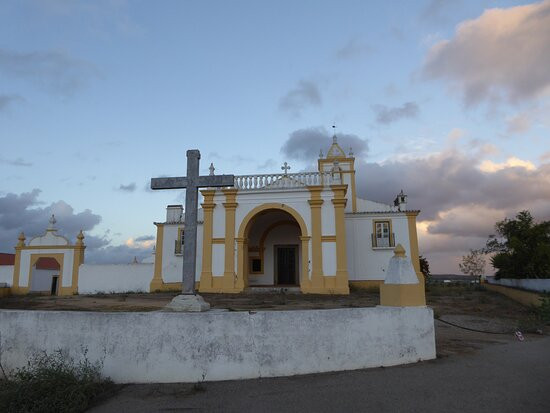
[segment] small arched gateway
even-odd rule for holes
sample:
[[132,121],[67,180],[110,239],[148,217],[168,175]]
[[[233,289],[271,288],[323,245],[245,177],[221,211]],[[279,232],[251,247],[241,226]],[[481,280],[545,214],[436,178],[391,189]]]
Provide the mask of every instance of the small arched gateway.
[[14,265],[13,280],[11,290],[12,294],[22,294],[33,293],[57,295],[72,295],[78,293],[78,284],[79,266],[83,263],[85,246],[83,242],[84,236],[81,231],[78,235],[76,244],[72,245],[65,237],[57,234],[55,216],[51,216],[48,227],[43,235],[33,238],[25,245],[26,238],[22,232],[19,237],[19,241],[15,248],[16,252]]

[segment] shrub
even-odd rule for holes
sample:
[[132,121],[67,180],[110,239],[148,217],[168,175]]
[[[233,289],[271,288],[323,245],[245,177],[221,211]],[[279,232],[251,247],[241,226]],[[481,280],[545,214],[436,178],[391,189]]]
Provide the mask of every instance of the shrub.
[[18,369],[0,382],[0,412],[39,412],[43,413],[54,412],[64,413],[83,412],[88,408],[92,400],[112,387],[112,382],[108,379],[103,378],[100,373],[101,362],[91,363],[86,356],[88,351],[84,350],[84,358],[77,363],[62,350],[58,350],[50,354],[43,352],[35,355],[30,359],[25,367]]

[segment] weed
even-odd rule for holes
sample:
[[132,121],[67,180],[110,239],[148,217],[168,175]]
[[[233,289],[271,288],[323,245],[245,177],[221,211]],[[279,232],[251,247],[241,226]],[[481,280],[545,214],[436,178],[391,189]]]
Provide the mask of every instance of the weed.
[[52,353],[41,352],[31,357],[26,366],[11,373],[5,379],[0,381],[0,411],[11,412],[39,412],[43,413],[56,412],[62,413],[83,412],[88,408],[92,400],[111,388],[113,385],[111,381],[102,377],[100,373],[101,363],[91,363],[87,358],[85,349],[83,360],[77,362],[60,349]]

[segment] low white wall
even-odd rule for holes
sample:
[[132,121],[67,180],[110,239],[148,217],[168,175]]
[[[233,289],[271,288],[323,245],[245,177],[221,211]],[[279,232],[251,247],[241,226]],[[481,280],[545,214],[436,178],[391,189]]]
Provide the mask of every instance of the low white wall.
[[282,376],[396,365],[435,358],[435,345],[433,311],[427,307],[379,307],[366,308],[292,311],[177,313],[164,312],[130,313],[0,310],[0,337],[1,361],[5,369],[12,369],[26,365],[29,356],[39,351],[65,350],[76,359],[82,354],[82,348],[88,348],[88,360],[103,360],[103,373],[117,382],[190,382]]
[[13,274],[14,266],[12,265],[1,265],[0,268],[0,284],[5,283],[9,286],[12,286],[13,278]]
[[506,279],[502,278],[497,280],[493,277],[487,277],[486,279],[488,283],[492,284],[499,285],[516,288],[539,292],[550,292],[550,279]]
[[78,290],[79,294],[111,293],[130,292],[148,292],[150,287],[150,283],[153,277],[153,270],[154,264],[110,264],[104,265],[84,264],[79,267],[79,279]]

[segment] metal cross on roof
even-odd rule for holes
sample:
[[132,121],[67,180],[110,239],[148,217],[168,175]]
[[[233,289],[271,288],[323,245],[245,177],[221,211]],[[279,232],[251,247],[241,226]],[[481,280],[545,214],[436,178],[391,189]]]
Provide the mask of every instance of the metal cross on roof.
[[281,168],[284,172],[285,176],[286,175],[288,174],[288,170],[292,168],[286,163],[288,162],[284,162],[283,166]]
[[182,294],[195,294],[194,288],[196,268],[196,249],[197,227],[198,187],[234,187],[234,175],[219,175],[199,176],[199,166],[200,154],[199,150],[187,150],[187,177],[151,178],[151,187],[153,190],[170,189],[186,189],[185,209],[185,246],[183,252],[183,273]]

